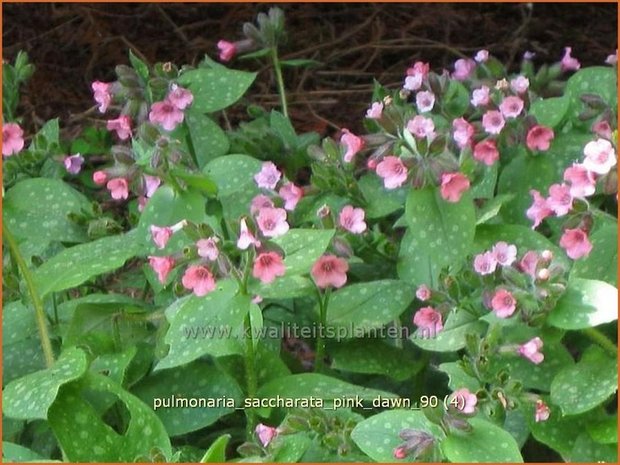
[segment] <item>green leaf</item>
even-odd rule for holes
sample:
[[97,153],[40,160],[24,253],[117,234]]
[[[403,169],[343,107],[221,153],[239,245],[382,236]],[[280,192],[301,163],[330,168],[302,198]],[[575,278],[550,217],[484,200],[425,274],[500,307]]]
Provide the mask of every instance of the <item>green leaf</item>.
[[284,261],[286,268],[286,276],[309,273],[312,266],[316,261],[326,250],[334,234],[334,230],[293,229],[292,229],[284,235],[276,238],[272,242],[281,247],[285,254]]
[[222,67],[207,69],[197,69],[188,71],[182,74],[178,81],[180,85],[189,88],[194,97],[192,108],[197,111],[204,113],[211,113],[228,107],[236,102],[247,90],[253,82],[257,74],[243,71],[229,69]]
[[347,330],[347,337],[356,337],[361,331],[366,332],[373,328],[378,328],[392,321],[400,316],[414,299],[414,292],[413,287],[399,280],[382,280],[378,281],[352,284],[336,291],[331,296],[327,312],[327,324],[336,328],[343,328]]
[[447,202],[441,196],[437,188],[410,190],[406,205],[406,217],[409,228],[402,239],[398,267],[398,272],[401,279],[411,282],[413,285],[426,284],[431,286],[435,283],[442,268],[449,267],[453,271],[458,270],[462,264],[462,260],[470,253],[475,231],[475,209],[471,196],[466,192],[458,203]]
[[231,439],[231,434],[225,434],[220,436],[213,442],[200,461],[200,463],[221,463],[226,462],[226,449],[230,439]]
[[319,61],[310,59],[293,59],[289,60],[284,60],[280,61],[280,65],[287,67],[310,67],[317,66],[323,64]]
[[[568,79],[565,89],[565,94],[569,96],[571,103],[571,115],[576,123],[578,120],[578,116],[586,107],[585,103],[580,99],[583,94],[594,94],[600,96],[612,111],[617,111],[617,70],[611,67],[594,66],[584,68],[578,71]],[[587,123],[581,123],[585,128]]]
[[136,56],[130,48],[129,53],[129,59],[132,66],[142,81],[143,84],[147,83],[149,79],[149,68],[147,64]]
[[191,106],[185,113],[185,123],[188,128],[197,163],[200,170],[211,160],[227,153],[229,148],[229,142],[228,138],[222,129],[209,117],[198,111]]
[[615,321],[618,317],[618,292],[615,287],[602,281],[576,278],[569,281],[565,292],[558,301],[555,307],[548,316],[548,323],[559,328],[572,330],[588,328]]
[[618,442],[618,418],[617,413],[603,419],[587,424],[587,430],[591,438],[596,442],[600,444],[614,444]]
[[79,378],[85,373],[88,365],[86,354],[78,348],[70,348],[63,352],[54,365],[50,368],[27,375],[8,384],[3,391],[3,414],[11,418],[27,420],[42,419],[47,419],[48,410],[56,398],[61,386]]
[[284,143],[286,148],[289,150],[297,146],[297,136],[294,128],[290,120],[278,111],[273,110],[270,114],[270,120],[269,122],[270,126]]
[[113,271],[120,267],[130,258],[137,254],[139,247],[135,230],[130,233],[102,238],[88,243],[78,245],[64,250],[40,266],[34,273],[35,286],[42,297],[51,292],[64,290],[77,286],[98,275]]
[[[249,309],[250,303],[250,297],[243,295],[237,295],[237,284],[231,280],[219,281],[217,289],[202,297],[197,297],[193,295],[175,302],[165,311],[170,324],[165,337],[165,342],[170,345],[170,351],[157,365],[156,370],[171,368],[188,363],[206,354],[216,357],[233,354],[242,353],[243,349],[240,339],[242,323]],[[213,331],[208,333],[203,331]]]
[[59,128],[59,122],[58,118],[53,118],[55,119],[48,120],[32,139],[31,145],[29,146],[29,150],[34,151],[40,150],[48,152],[54,145],[58,146],[59,142],[60,129]]
[[585,462],[596,463],[618,463],[617,444],[609,445],[596,443],[588,434],[587,432],[582,432],[577,438],[574,444],[570,457],[570,462],[574,462],[581,463]]
[[565,415],[574,415],[588,411],[605,401],[616,392],[618,383],[617,360],[608,356],[599,346],[591,346],[583,355],[581,360],[577,364],[565,368],[557,374],[551,385],[551,401],[560,407]]
[[[426,432],[439,440],[445,436],[439,426],[431,423],[421,411],[409,410],[390,410],[370,417],[358,423],[351,433],[351,438],[363,452],[376,462],[385,463],[403,462],[394,458],[394,449],[402,444],[399,434],[403,429],[412,429]],[[410,458],[403,461],[414,461]]]
[[[201,429],[214,423],[222,417],[236,411],[228,403],[241,404],[243,393],[235,380],[216,367],[202,362],[195,362],[188,365],[157,372],[149,376],[133,388],[134,394],[143,401],[146,405],[151,406],[165,427],[170,436],[177,436]],[[197,404],[193,406],[189,403],[189,399],[199,399],[204,405]],[[207,401],[212,401],[214,405],[207,405]],[[163,402],[170,402],[167,407]],[[155,404],[160,401],[160,405]]]
[[452,433],[440,444],[447,459],[454,463],[477,462],[504,463],[508,462],[515,463],[522,463],[523,461],[518,445],[512,435],[498,426],[479,418],[473,418],[469,421],[473,429],[471,433]]
[[127,371],[137,352],[137,348],[135,345],[127,347],[124,351],[117,353],[110,353],[101,355],[91,362],[90,371],[101,373],[106,375],[120,385],[122,385],[125,381]]
[[365,208],[366,216],[371,219],[384,217],[403,208],[408,191],[405,187],[391,190],[386,190],[381,179],[374,174],[364,174],[358,181],[358,185],[368,203]]
[[618,260],[618,248],[617,244],[618,238],[618,233],[617,224],[606,224],[601,227],[592,234],[589,239],[593,247],[591,253],[586,257],[575,261],[571,270],[570,278],[578,278],[597,279],[608,283],[617,286]]
[[440,352],[453,352],[465,347],[465,338],[467,334],[476,333],[480,333],[486,324],[477,319],[466,311],[460,311],[452,312],[446,319],[443,329],[434,337],[428,338],[424,338],[416,333],[412,334],[409,338],[419,347],[426,350]]
[[478,210],[477,214],[477,218],[476,225],[480,225],[496,217],[499,213],[503,205],[513,199],[515,195],[509,194],[501,194],[490,199]]
[[276,451],[272,459],[273,463],[297,463],[312,444],[312,439],[310,438],[308,433],[303,432],[301,433],[284,435],[276,437],[273,447]]
[[250,287],[249,291],[253,294],[259,295],[264,298],[275,299],[287,299],[306,296],[314,293],[316,288],[314,284],[309,278],[303,276],[291,274],[278,278],[273,282],[268,284],[262,283],[257,280]]
[[461,117],[465,112],[469,106],[470,102],[470,97],[469,92],[463,84],[455,80],[449,80],[448,88],[442,102],[445,109],[450,116],[454,118]]
[[21,463],[30,462],[49,462],[45,458],[32,450],[14,443],[3,441],[2,444],[2,457],[4,463],[11,462]]
[[570,98],[566,95],[562,96],[536,100],[530,105],[530,114],[534,116],[538,124],[552,128],[558,127],[565,117],[570,107]]
[[477,391],[481,387],[479,381],[475,378],[467,374],[461,367],[459,363],[455,362],[447,362],[439,365],[439,370],[447,374],[449,378],[448,386],[449,386],[451,390],[455,391],[461,388],[466,388],[473,392]]

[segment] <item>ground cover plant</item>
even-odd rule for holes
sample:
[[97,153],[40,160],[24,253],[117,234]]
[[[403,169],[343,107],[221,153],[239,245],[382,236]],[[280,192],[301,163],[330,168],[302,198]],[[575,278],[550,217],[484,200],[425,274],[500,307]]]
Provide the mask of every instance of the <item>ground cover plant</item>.
[[[13,461],[126,462],[320,462],[324,461],[395,462],[520,462],[525,460],[604,461],[617,461],[617,166],[617,55],[613,52],[601,66],[582,67],[570,46],[558,51],[558,61],[534,67],[532,52],[524,51],[519,72],[512,73],[486,50],[459,57],[447,71],[417,60],[404,70],[398,88],[376,81],[360,132],[342,128],[334,138],[297,130],[291,122],[283,70],[319,67],[313,59],[282,60],[281,53],[286,33],[284,11],[273,7],[218,43],[218,51],[194,66],[166,62],[150,64],[129,50],[129,64],[115,67],[116,81],[90,83],[97,111],[107,120],[105,127],[84,127],[73,139],[61,139],[58,119],[48,120],[36,134],[25,134],[17,111],[21,88],[35,70],[24,52],[3,66],[3,456]],[[279,98],[277,109],[249,106],[243,122],[231,124],[226,111],[251,91],[258,74],[234,67],[243,60],[270,67]]]

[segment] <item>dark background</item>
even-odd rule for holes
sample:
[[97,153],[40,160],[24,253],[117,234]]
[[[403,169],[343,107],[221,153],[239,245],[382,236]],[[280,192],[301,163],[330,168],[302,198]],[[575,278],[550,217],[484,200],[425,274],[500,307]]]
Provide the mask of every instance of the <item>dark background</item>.
[[[384,84],[401,85],[405,69],[415,60],[428,61],[435,70],[450,66],[461,53],[471,57],[479,48],[485,48],[516,70],[524,50],[536,52],[536,63],[559,61],[566,45],[573,47],[573,55],[585,65],[601,64],[617,47],[617,4],[505,4],[388,4],[384,3],[336,4],[279,4],[285,11],[289,41],[282,49],[283,58],[311,58],[322,62],[321,66],[308,70],[286,70],[285,77],[294,124],[301,130],[317,130],[324,133],[338,127],[358,128],[370,98],[373,78]],[[241,23],[254,20],[258,12],[267,10],[271,4],[178,4],[158,3],[136,4],[5,4],[3,8],[3,58],[11,61],[19,50],[27,50],[38,69],[24,92],[21,110],[27,130],[32,131],[49,118],[59,116],[63,127],[69,130],[86,122],[97,122],[98,112],[83,113],[94,105],[89,82],[113,80],[115,64],[128,63],[127,50],[131,47],[151,62],[171,61],[177,64],[196,63],[207,53],[216,57],[216,43],[221,37],[232,41],[241,38]],[[264,61],[233,61],[231,66],[262,71],[247,98],[266,107],[277,106],[278,102],[271,71]]]

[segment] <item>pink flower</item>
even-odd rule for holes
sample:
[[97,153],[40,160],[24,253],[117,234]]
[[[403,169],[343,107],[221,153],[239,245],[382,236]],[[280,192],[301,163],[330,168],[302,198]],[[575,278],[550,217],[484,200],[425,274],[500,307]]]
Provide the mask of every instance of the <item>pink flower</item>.
[[510,266],[516,259],[517,253],[517,249],[515,245],[501,241],[496,243],[493,247],[491,251],[497,263],[503,266]]
[[365,143],[363,139],[350,132],[348,129],[342,128],[342,135],[340,139],[340,143],[346,147],[346,151],[344,155],[344,161],[348,163],[352,161],[353,157],[364,147]]
[[544,355],[540,351],[543,346],[543,341],[539,337],[535,337],[529,341],[519,346],[517,350],[518,354],[529,360],[533,363],[537,365],[541,363],[544,359]]
[[277,436],[278,432],[276,428],[265,425],[261,423],[256,426],[255,431],[263,447],[267,447],[272,440]]
[[483,115],[482,120],[482,124],[486,132],[490,134],[499,134],[505,125],[505,121],[502,115],[499,111],[493,110],[489,110]]
[[586,232],[581,229],[577,228],[575,229],[566,229],[561,238],[559,243],[562,248],[564,248],[568,256],[573,260],[588,256],[592,249],[592,245],[589,240]]
[[108,175],[105,171],[99,170],[100,171],[95,171],[92,176],[93,182],[98,185],[102,185],[106,183],[108,179]]
[[488,86],[483,85],[480,89],[475,89],[472,93],[472,97],[470,101],[474,107],[483,106],[487,105],[490,100],[490,90]]
[[173,85],[171,92],[168,94],[167,99],[180,110],[183,110],[190,105],[193,101],[193,96],[191,92],[187,89],[180,87],[176,85]]
[[435,102],[435,96],[432,92],[428,91],[421,91],[416,94],[416,104],[417,108],[420,113],[424,113],[432,110],[434,106]]
[[379,163],[377,165],[376,169],[377,175],[383,178],[385,188],[390,189],[394,189],[400,187],[406,181],[408,174],[408,170],[400,159],[400,158],[393,156],[387,156]]
[[481,254],[476,255],[474,259],[474,269],[478,274],[483,275],[492,274],[495,270],[497,265],[497,261],[494,254],[488,251]]
[[491,166],[499,159],[500,155],[496,145],[495,141],[490,139],[486,139],[474,145],[473,155],[474,159],[483,163],[488,166]]
[[112,99],[112,96],[110,92],[111,84],[98,81],[94,81],[91,85],[93,92],[94,99],[99,106],[98,108],[100,113],[105,113]]
[[595,192],[596,184],[595,175],[584,167],[586,166],[575,163],[572,166],[567,168],[564,172],[563,179],[571,183],[570,192],[570,196],[578,198],[584,198],[593,195]]
[[145,208],[148,201],[148,200],[146,197],[142,196],[138,196],[137,201],[138,205],[137,207],[139,212],[143,212],[144,208]]
[[429,300],[431,296],[431,291],[430,289],[427,285],[423,284],[417,288],[416,292],[416,296],[419,300],[424,301],[425,301]]
[[154,225],[150,225],[150,230],[153,241],[159,249],[164,249],[169,239],[172,237],[173,233],[172,229],[169,227],[159,227]]
[[154,103],[151,108],[149,115],[150,123],[162,125],[160,126],[167,131],[171,131],[175,129],[178,124],[182,123],[184,119],[184,115],[182,111],[169,100],[165,99],[164,101]]
[[285,234],[289,230],[289,226],[286,220],[287,214],[285,210],[280,208],[264,208],[259,211],[257,218],[257,223],[263,235],[267,237],[277,237]]
[[600,120],[592,125],[592,131],[600,137],[606,139],[611,140],[612,136],[612,129],[608,121],[604,120]]
[[499,108],[504,118],[514,118],[518,116],[522,111],[524,107],[524,102],[520,97],[514,96],[505,97],[499,106]]
[[453,129],[453,137],[458,147],[462,149],[470,144],[472,136],[473,136],[475,131],[473,126],[462,117],[454,120],[452,125]]
[[494,294],[491,300],[491,308],[495,313],[497,317],[502,318],[507,318],[515,312],[516,308],[516,301],[513,296],[510,292],[504,289],[498,289]]
[[477,396],[469,391],[467,388],[462,388],[453,392],[450,400],[456,400],[456,405],[458,410],[465,414],[472,414],[475,412],[475,408],[477,404]]
[[185,288],[189,290],[193,290],[193,292],[196,296],[201,297],[216,289],[216,283],[212,273],[207,267],[199,265],[192,265],[187,268],[182,278],[182,283]]
[[355,234],[361,234],[366,230],[367,226],[364,220],[365,214],[364,210],[361,208],[355,208],[350,205],[346,205],[341,211],[339,215],[339,225],[344,229]]
[[526,216],[534,222],[532,228],[536,228],[544,219],[552,214],[553,210],[549,206],[546,199],[540,195],[538,191],[534,190],[530,190],[530,194],[533,198],[533,202],[529,209],[526,212]]
[[228,62],[236,55],[237,51],[235,44],[225,40],[221,40],[217,42],[217,47],[219,51],[219,59],[222,61]]
[[404,85],[403,86],[404,89],[412,91],[417,91],[422,85],[423,80],[423,76],[420,74],[412,74],[414,75],[410,75],[406,76]]
[[132,136],[131,121],[130,117],[126,115],[121,115],[116,119],[112,119],[107,121],[107,129],[110,131],[116,131],[117,135],[121,140],[125,140]]
[[414,65],[406,70],[406,75],[411,76],[419,75],[421,78],[425,78],[428,74],[430,70],[430,64],[418,61],[413,64]]
[[4,123],[2,129],[3,134],[2,147],[2,156],[11,156],[21,151],[24,146],[23,131],[19,125],[15,123]]
[[529,51],[525,51],[523,54],[523,60],[524,60],[528,61],[533,59],[536,55],[536,53]]
[[564,55],[560,63],[561,69],[563,71],[567,71],[576,70],[580,69],[580,63],[576,58],[571,57],[572,47],[564,47]]
[[465,191],[466,192],[470,187],[470,181],[466,176],[459,172],[453,173],[443,173],[441,176],[441,185],[440,189],[441,195],[446,201],[454,203],[458,202]]
[[270,162],[263,162],[261,169],[254,177],[254,179],[258,187],[273,190],[276,186],[280,179],[282,175],[274,163]]
[[583,164],[585,168],[597,174],[603,175],[608,173],[617,162],[615,149],[609,141],[604,139],[596,139],[598,140],[588,142],[584,148],[585,157]]
[[171,257],[167,256],[165,257],[149,256],[149,263],[151,267],[157,275],[159,280],[161,284],[165,284],[169,273],[174,268],[175,264],[175,260]]
[[512,90],[517,93],[520,94],[527,92],[530,84],[529,79],[522,75],[519,75],[510,81],[510,85]]
[[616,50],[617,51],[613,54],[608,55],[605,61],[606,64],[612,65],[616,65],[618,60],[618,51]]
[[252,275],[264,283],[271,283],[279,276],[283,276],[285,273],[285,266],[281,256],[275,252],[265,252],[258,255],[254,261]]
[[558,216],[564,216],[571,210],[573,198],[570,192],[570,188],[565,184],[554,184],[549,187],[549,197],[546,201],[547,206]]
[[258,248],[261,244],[249,230],[246,223],[246,219],[242,218],[240,221],[240,234],[237,243],[237,247],[242,250],[246,250],[251,244]]
[[536,402],[535,413],[535,422],[540,422],[548,420],[550,416],[550,411],[549,407],[541,400],[539,398]]
[[157,189],[161,184],[161,180],[157,177],[144,174],[145,192],[145,197],[149,198],[152,197]]
[[423,307],[416,312],[413,318],[413,323],[415,324],[425,337],[435,337],[443,328],[442,317],[441,313],[437,311],[432,307]]
[[214,261],[219,257],[219,252],[217,244],[220,240],[215,236],[213,236],[205,239],[201,239],[196,242],[198,256],[205,258],[210,261]]
[[110,193],[112,198],[116,200],[127,199],[129,194],[128,187],[128,181],[124,178],[116,178],[108,181],[106,186]]
[[476,65],[475,61],[470,59],[459,59],[455,61],[454,66],[455,71],[451,74],[453,78],[459,81],[463,81],[468,79],[472,74],[475,69]]
[[72,174],[78,174],[81,170],[82,166],[84,162],[84,158],[79,154],[70,156],[66,156],[63,161],[65,167],[67,171]]
[[435,126],[433,120],[420,115],[416,115],[413,119],[409,120],[406,127],[415,137],[420,138],[426,138],[431,139],[435,137],[435,131],[434,133]]
[[487,61],[489,57],[489,52],[490,51],[482,49],[484,50],[479,50],[476,54],[474,58],[475,61],[479,63],[483,63]]
[[374,102],[371,106],[367,111],[366,114],[366,118],[375,119],[379,119],[382,117],[382,113],[384,108],[384,104],[381,102]]
[[408,454],[408,450],[407,447],[403,446],[399,446],[394,449],[393,454],[394,458],[398,459],[402,459],[406,458]]
[[252,199],[250,207],[250,211],[252,215],[254,215],[264,208],[273,208],[274,204],[270,197],[263,194],[259,194]]
[[523,272],[529,275],[533,278],[536,278],[537,274],[536,272],[538,264],[540,258],[537,252],[533,251],[528,251],[522,258],[519,263],[519,269]]
[[285,201],[284,207],[286,210],[293,211],[296,207],[296,206],[303,196],[304,192],[303,188],[297,186],[293,183],[288,183],[280,188],[279,193],[280,197]]
[[540,125],[535,125],[529,129],[526,138],[526,144],[529,150],[534,150],[545,151],[549,149],[551,142],[554,138],[554,131],[550,128]]
[[346,261],[333,255],[322,255],[314,264],[311,270],[311,274],[316,284],[320,288],[325,288],[332,286],[336,288],[340,288],[346,284],[347,278],[346,272],[348,271],[349,267]]

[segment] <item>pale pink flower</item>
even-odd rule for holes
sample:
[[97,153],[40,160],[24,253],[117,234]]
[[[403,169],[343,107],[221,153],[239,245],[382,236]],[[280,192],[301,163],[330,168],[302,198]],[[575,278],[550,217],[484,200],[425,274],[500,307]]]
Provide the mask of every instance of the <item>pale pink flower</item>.
[[121,115],[116,119],[112,119],[107,121],[107,129],[110,131],[115,131],[120,140],[125,140],[132,136],[131,121],[130,117],[126,115]]
[[617,51],[613,54],[608,55],[605,61],[606,64],[612,65],[616,65],[618,60],[618,51],[616,50]]
[[551,142],[554,138],[554,133],[553,129],[540,125],[535,125],[528,130],[526,138],[526,144],[529,150],[534,150],[545,151],[549,149]]
[[261,423],[256,426],[255,431],[259,439],[259,440],[263,447],[267,447],[272,440],[277,436],[278,432],[276,428],[265,425]]
[[247,226],[246,219],[242,218],[240,221],[240,234],[237,243],[237,247],[242,250],[246,250],[251,244],[258,248],[261,244],[249,230]]
[[435,126],[433,120],[425,117],[421,115],[416,115],[415,117],[408,121],[406,128],[410,132],[417,138],[426,138],[431,139],[435,137]]
[[193,101],[193,96],[191,92],[187,89],[174,85],[173,84],[171,92],[168,93],[167,99],[180,110],[183,110],[190,105]]
[[285,210],[280,208],[264,208],[260,210],[256,220],[259,228],[264,236],[269,237],[277,237],[285,234],[289,230],[289,226],[286,220],[287,214]]
[[587,169],[583,165],[575,163],[572,166],[567,168],[564,172],[563,179],[571,183],[570,190],[570,196],[577,198],[584,198],[592,195],[595,193],[596,183],[595,175]]
[[217,42],[217,47],[219,51],[219,59],[222,61],[228,62],[236,55],[237,51],[235,44],[225,40],[221,40]]
[[528,251],[521,259],[518,266],[521,271],[531,276],[532,278],[536,278],[537,274],[537,269],[540,258],[537,252],[533,251]]
[[69,173],[74,174],[78,174],[81,170],[82,166],[84,162],[84,158],[79,154],[75,154],[77,155],[66,156],[63,161],[65,168]]
[[473,154],[474,159],[483,163],[488,166],[492,166],[496,162],[499,160],[500,155],[496,145],[495,141],[490,139],[486,139],[474,145]]
[[422,85],[423,80],[423,76],[420,74],[412,74],[414,75],[410,75],[406,76],[404,85],[403,86],[404,89],[412,91],[417,91]]
[[465,175],[459,172],[455,172],[453,173],[443,173],[441,176],[441,181],[440,192],[442,197],[448,202],[455,203],[459,201],[464,192],[466,192],[470,187],[470,181]]
[[100,113],[105,113],[110,103],[111,103],[112,97],[110,90],[111,88],[111,84],[98,81],[94,81],[91,85],[93,92],[94,99],[99,106],[98,108]]
[[93,172],[92,178],[94,183],[98,185],[102,185],[106,183],[108,179],[108,176],[106,172],[102,170],[98,170],[98,171]]
[[427,285],[423,284],[417,288],[416,292],[416,296],[419,300],[424,301],[428,301],[431,297],[431,291],[430,289]]
[[344,156],[344,161],[348,163],[352,161],[354,156],[364,147],[365,143],[363,139],[350,132],[348,129],[344,128],[342,130],[342,135],[340,139],[340,143],[344,145],[346,149]]
[[182,278],[182,284],[186,289],[191,290],[196,296],[201,297],[216,289],[216,283],[212,273],[207,267],[200,265],[192,265],[187,268]]
[[499,110],[500,110],[504,118],[516,118],[523,110],[524,106],[524,102],[520,97],[514,96],[505,97],[499,106]]
[[475,61],[479,63],[483,63],[487,61],[489,57],[489,51],[487,50],[482,49],[477,52],[474,58]]
[[518,354],[525,358],[529,360],[533,363],[537,365],[543,362],[544,356],[540,351],[543,346],[543,341],[539,337],[535,337],[529,341],[519,346],[517,350]]
[[462,59],[462,58],[455,61],[454,66],[454,71],[451,77],[459,81],[464,81],[471,77],[474,71],[476,66],[476,62],[471,59]]
[[196,242],[197,252],[200,257],[205,258],[210,261],[214,261],[218,258],[219,254],[219,250],[217,245],[219,240],[216,236],[212,236],[212,237],[200,239]]
[[284,207],[286,210],[293,211],[296,207],[298,203],[304,195],[304,191],[302,187],[297,186],[293,183],[289,182],[281,187],[278,193],[285,202]]
[[390,189],[394,189],[400,187],[406,180],[408,175],[408,171],[406,167],[400,159],[400,158],[393,156],[386,156],[381,162],[377,164],[376,171],[377,175],[383,178],[385,188]]
[[497,317],[502,318],[507,318],[515,312],[516,308],[516,301],[513,296],[510,292],[504,289],[498,289],[494,294],[491,300],[491,307]]
[[476,107],[480,106],[484,106],[488,104],[490,100],[490,90],[488,86],[483,85],[481,88],[473,90],[472,97],[470,101],[473,106]]
[[137,199],[137,207],[139,212],[143,212],[144,208],[145,208],[148,201],[148,198],[145,197],[140,195]]
[[572,48],[570,47],[564,47],[564,55],[560,63],[561,69],[563,71],[567,71],[578,70],[581,66],[579,61],[571,56]]
[[482,124],[485,131],[490,134],[499,134],[505,125],[505,121],[502,115],[503,114],[496,110],[489,110],[483,115],[482,120]]
[[535,413],[535,422],[540,422],[548,420],[550,416],[550,411],[549,407],[541,400],[539,398],[536,402]]
[[565,184],[554,184],[549,187],[549,196],[546,201],[547,206],[559,217],[567,214],[571,210],[573,198],[572,197],[569,186]]
[[422,77],[420,78],[425,78],[428,74],[430,70],[430,64],[418,61],[406,70],[406,75],[411,76],[418,75]]
[[282,174],[277,168],[275,164],[269,161],[263,163],[261,169],[254,177],[254,179],[258,187],[273,190],[281,178]]
[[583,164],[585,168],[597,174],[603,175],[608,173],[612,167],[616,165],[616,152],[610,141],[603,139],[596,139],[598,140],[588,142],[584,148],[585,157]]
[[127,199],[129,194],[128,187],[128,181],[124,178],[115,178],[108,181],[106,186],[110,193],[112,198],[116,200]]
[[457,146],[461,149],[469,145],[474,134],[475,130],[473,126],[463,118],[461,117],[454,120],[452,125],[453,131],[453,138],[457,144]]
[[403,446],[399,446],[394,449],[393,454],[394,458],[398,459],[402,459],[406,458],[408,454],[408,450],[407,447]]
[[314,264],[311,270],[311,274],[316,284],[320,288],[325,288],[332,286],[336,288],[340,288],[346,284],[347,278],[346,274],[349,268],[348,263],[343,259],[339,258],[334,255],[322,255]]
[[161,184],[161,179],[158,177],[145,174],[143,175],[145,187],[145,197],[149,198],[153,196],[155,192]]
[[164,249],[169,239],[172,237],[173,233],[172,229],[169,227],[159,227],[151,224],[150,229],[152,239],[156,246],[160,249]]
[[510,81],[510,85],[512,90],[518,94],[524,94],[528,90],[530,83],[528,78],[522,75],[519,75]]
[[526,212],[526,216],[534,222],[532,228],[536,228],[544,219],[552,214],[553,210],[549,206],[546,199],[539,194],[538,190],[530,190],[530,194],[533,198],[533,202]]
[[458,410],[465,414],[472,414],[475,412],[475,408],[477,404],[477,396],[469,391],[467,388],[462,388],[453,392],[450,399],[452,401],[456,401],[456,405]]
[[611,140],[612,136],[612,128],[607,120],[600,120],[592,125],[592,131],[600,137],[606,139]]
[[525,51],[523,54],[523,60],[524,60],[528,61],[533,59],[536,55],[536,53],[529,51]]
[[367,111],[366,114],[366,118],[375,119],[379,119],[382,117],[382,113],[384,108],[384,104],[381,102],[374,102],[371,106]]
[[421,91],[416,94],[416,104],[417,108],[420,113],[424,113],[432,110],[434,106],[435,102],[435,96],[432,92],[428,91]]
[[495,256],[492,252],[489,251],[476,255],[474,259],[474,269],[477,273],[481,275],[485,275],[493,273],[496,269],[497,263]]
[[579,228],[574,229],[566,229],[561,238],[559,243],[562,248],[564,248],[567,254],[571,259],[575,260],[589,255],[592,249],[592,245],[586,232]]
[[281,256],[275,252],[264,252],[257,256],[254,261],[252,275],[264,283],[272,283],[276,278],[285,274],[285,266]]
[[182,111],[167,98],[163,101],[154,103],[151,108],[149,115],[150,122],[154,124],[158,124],[167,131],[171,131],[175,129],[178,124],[182,123],[184,119],[184,115]]
[[250,211],[252,215],[257,214],[261,209],[266,208],[273,208],[274,204],[270,197],[266,195],[262,194],[258,194],[252,199],[250,207]]
[[2,147],[2,156],[11,156],[21,151],[24,146],[23,131],[19,125],[15,123],[4,123],[2,129],[3,134]]
[[517,253],[517,249],[515,245],[507,243],[503,241],[498,241],[493,247],[491,251],[498,264],[505,266],[510,266],[516,259]]
[[420,309],[414,314],[413,323],[415,324],[425,337],[435,337],[443,328],[442,315],[432,307],[424,307]]
[[365,214],[364,210],[361,208],[355,208],[351,205],[346,205],[341,211],[339,215],[339,225],[344,229],[355,234],[361,234],[366,230],[367,226],[364,220]]
[[153,256],[149,256],[149,264],[158,277],[158,279],[161,284],[165,284],[167,279],[168,275],[175,265],[175,261],[173,257],[168,256],[162,257]]

